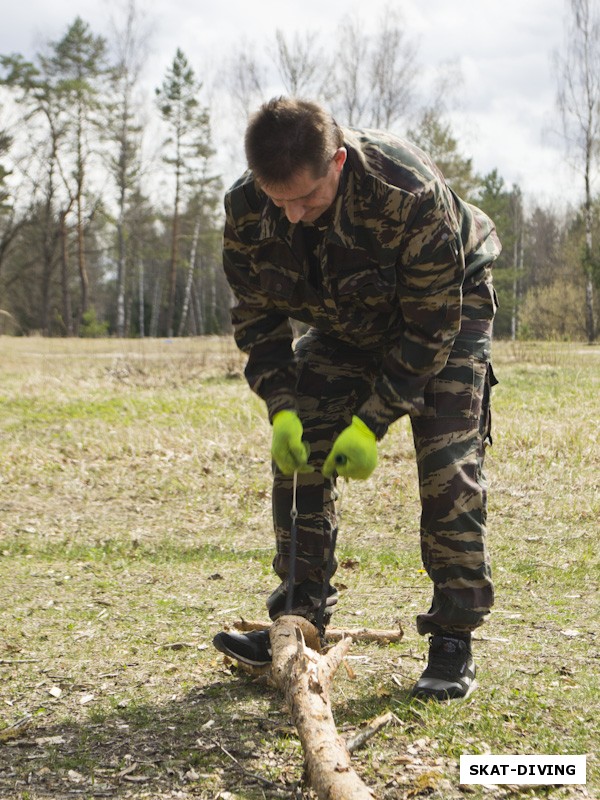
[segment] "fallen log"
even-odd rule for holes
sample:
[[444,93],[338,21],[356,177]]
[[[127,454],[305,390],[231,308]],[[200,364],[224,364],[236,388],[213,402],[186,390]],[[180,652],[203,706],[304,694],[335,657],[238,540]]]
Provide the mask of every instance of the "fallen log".
[[305,618],[288,615],[280,618],[269,627],[272,652],[272,680],[282,692],[299,735],[304,754],[307,781],[320,800],[373,800],[374,794],[362,781],[350,763],[350,754],[344,741],[337,732],[332,712],[329,691],[334,676],[353,640],[349,637],[342,639],[324,655],[319,653],[319,636],[315,628]]
[[[403,631],[401,627],[397,629],[373,629],[364,627],[360,628],[343,628],[327,627],[325,633],[325,639],[329,641],[339,641],[346,637],[350,637],[355,641],[359,641],[372,642],[382,644],[386,644],[399,642],[403,637]],[[246,620],[242,618],[234,623],[235,629],[244,632],[269,629],[273,623],[260,621]]]

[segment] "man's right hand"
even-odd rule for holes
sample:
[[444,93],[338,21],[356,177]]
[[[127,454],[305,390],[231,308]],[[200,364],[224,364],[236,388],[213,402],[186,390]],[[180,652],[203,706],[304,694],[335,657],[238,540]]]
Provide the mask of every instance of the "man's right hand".
[[302,441],[303,429],[302,424],[296,412],[289,410],[284,410],[275,414],[272,421],[273,432],[271,454],[280,471],[285,475],[292,475],[295,471],[302,472],[312,472],[314,467],[308,466],[309,446]]

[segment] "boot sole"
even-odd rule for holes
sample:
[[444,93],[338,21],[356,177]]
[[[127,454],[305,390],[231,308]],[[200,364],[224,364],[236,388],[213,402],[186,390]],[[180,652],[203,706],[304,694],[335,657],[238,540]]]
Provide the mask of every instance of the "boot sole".
[[254,667],[260,667],[269,665],[272,663],[272,659],[266,660],[254,660],[241,656],[237,653],[229,648],[220,640],[218,633],[213,640],[213,645],[218,651],[239,662]]
[[464,700],[468,699],[475,689],[478,688],[478,684],[477,680],[473,680],[466,693],[458,695],[450,695],[446,692],[439,692],[423,690],[413,690],[411,693],[411,697],[425,700],[430,699],[445,702],[451,700]]

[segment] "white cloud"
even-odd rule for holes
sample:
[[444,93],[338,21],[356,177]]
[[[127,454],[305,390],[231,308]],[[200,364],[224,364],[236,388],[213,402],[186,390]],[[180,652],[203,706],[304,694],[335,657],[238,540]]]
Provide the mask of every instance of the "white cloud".
[[[420,64],[428,72],[444,62],[459,61],[464,78],[457,107],[452,119],[464,153],[473,157],[475,169],[484,173],[496,166],[507,183],[519,182],[528,196],[560,200],[566,193],[573,200],[579,195],[574,181],[566,168],[558,138],[553,139],[546,134],[555,122],[555,80],[551,66],[551,55],[562,43],[565,0],[428,0],[406,0],[402,4],[381,0],[371,0],[367,7],[361,2],[306,0],[301,5],[283,0],[261,0],[260,4],[239,0],[217,3],[212,0],[145,0],[139,4],[153,28],[153,49],[146,73],[150,89],[159,83],[179,46],[184,51],[199,75],[210,73],[217,78],[227,52],[245,37],[259,47],[268,47],[278,27],[287,32],[318,31],[323,46],[335,46],[343,19],[350,14],[359,15],[367,32],[374,29],[387,8],[399,9],[406,22],[407,33],[418,39]],[[118,0],[80,0],[75,4],[66,0],[25,0],[12,6],[9,21],[0,27],[0,53],[19,52],[31,57],[44,41],[59,39],[77,14],[87,21],[95,32],[107,34],[109,19],[126,5]],[[236,135],[224,121],[215,125],[222,143],[220,162],[227,172],[241,151],[227,136]]]

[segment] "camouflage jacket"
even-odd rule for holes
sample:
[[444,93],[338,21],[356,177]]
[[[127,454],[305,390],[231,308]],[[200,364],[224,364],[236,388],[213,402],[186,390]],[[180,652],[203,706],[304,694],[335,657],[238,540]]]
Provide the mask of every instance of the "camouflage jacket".
[[306,322],[333,338],[382,355],[383,367],[373,395],[357,413],[381,437],[391,422],[406,413],[416,414],[423,406],[423,391],[427,381],[444,367],[460,327],[463,292],[483,280],[489,280],[490,266],[501,250],[492,222],[483,212],[459,199],[446,184],[438,169],[422,151],[405,141],[379,131],[343,129],[348,154],[327,228],[322,232],[316,252],[320,269],[319,282],[309,280],[310,265],[302,223],[292,224],[259,188],[248,171],[225,193],[224,270],[235,297],[232,318],[237,345],[249,355],[245,373],[251,388],[266,401],[270,418],[279,410],[295,407],[295,367],[290,319]]

